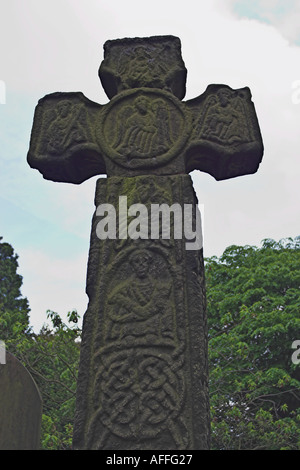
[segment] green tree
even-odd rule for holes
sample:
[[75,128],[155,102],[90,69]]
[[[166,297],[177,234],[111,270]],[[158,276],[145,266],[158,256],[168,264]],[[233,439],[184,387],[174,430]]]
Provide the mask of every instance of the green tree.
[[0,340],[6,341],[15,339],[20,333],[30,334],[29,319],[29,313],[30,311],[27,299],[21,295],[22,276],[17,273],[18,265],[18,255],[14,253],[14,249],[9,243],[1,242],[2,238],[0,236]]
[[78,326],[78,316],[76,311],[69,312],[67,325],[56,312],[48,311],[47,317],[51,320],[52,325],[44,325],[38,335],[33,334],[31,338],[19,343],[18,356],[31,374],[37,384],[43,400],[43,408],[41,438],[41,448],[48,450],[64,450],[71,449],[72,445],[73,424],[75,408],[77,374],[79,359],[81,330]]
[[212,441],[214,449],[300,449],[300,366],[292,362],[292,343],[300,338],[300,238],[277,241],[263,240],[261,248],[250,246],[229,246],[220,258],[213,257],[206,260],[207,303],[208,309],[211,410],[212,418]]
[[38,334],[34,333],[29,323],[29,310],[28,300],[21,296],[22,276],[17,273],[18,265],[18,256],[10,244],[1,242],[2,238],[0,236],[0,340],[5,341],[7,350],[16,356],[23,364],[31,374],[37,384],[42,397],[43,405],[41,444],[41,449],[70,449],[71,445],[75,403],[76,381],[79,357],[81,331],[78,325],[78,316],[76,311],[68,312],[68,323],[66,325],[57,313],[48,310],[48,319],[50,319],[51,325],[46,324]]

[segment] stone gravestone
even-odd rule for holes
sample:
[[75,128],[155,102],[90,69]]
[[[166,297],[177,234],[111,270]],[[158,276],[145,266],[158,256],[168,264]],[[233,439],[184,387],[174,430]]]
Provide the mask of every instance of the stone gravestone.
[[87,280],[88,308],[84,317],[73,444],[75,449],[132,449],[169,450],[209,449],[209,413],[204,268],[196,198],[189,173],[196,169],[209,172],[217,181],[257,172],[263,153],[263,144],[249,88],[234,90],[224,85],[210,85],[203,94],[184,103],[186,73],[179,39],[172,36],[148,37],[106,41],[104,59],[99,70],[101,82],[111,102],[103,106],[90,101],[80,93],[53,93],[40,100],[35,112],[28,162],[48,179],[59,182],[80,183],[97,174],[108,174],[97,181],[95,200],[96,209],[92,224]]
[[38,389],[33,379],[25,367],[10,353],[6,351],[6,360],[0,364],[0,450],[38,450],[40,442],[40,433],[42,410],[42,400]]

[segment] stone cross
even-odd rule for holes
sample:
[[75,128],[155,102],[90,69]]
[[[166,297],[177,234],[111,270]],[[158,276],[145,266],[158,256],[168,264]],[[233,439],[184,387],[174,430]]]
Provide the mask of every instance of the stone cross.
[[[130,237],[127,218],[124,232],[124,209],[131,222],[142,204],[146,207],[197,207],[197,200],[188,173],[196,169],[211,174],[217,181],[257,172],[263,153],[263,144],[249,87],[234,90],[224,85],[210,85],[203,94],[183,103],[187,71],[181,56],[180,40],[172,35],[107,41],[104,46],[104,58],[99,70],[99,76],[105,91],[111,101],[103,106],[89,100],[81,93],[53,93],[40,100],[36,108],[28,157],[30,166],[39,170],[45,178],[58,182],[80,183],[95,175],[106,174],[108,178],[100,178],[97,182],[87,277],[88,309],[84,316],[73,445],[75,449],[183,449],[209,449],[209,415],[204,268],[202,246],[187,250],[187,236],[153,237],[140,231],[140,236]],[[120,210],[115,237],[99,233],[99,221],[110,206]],[[194,210],[191,222],[195,228],[197,216]]]

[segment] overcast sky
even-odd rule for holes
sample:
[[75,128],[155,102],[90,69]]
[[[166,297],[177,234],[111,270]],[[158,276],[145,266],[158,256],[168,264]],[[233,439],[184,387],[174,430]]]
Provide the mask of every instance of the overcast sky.
[[103,44],[108,39],[171,34],[181,38],[183,58],[188,71],[186,100],[199,96],[210,83],[223,83],[235,88],[250,86],[258,117],[265,147],[263,162],[256,174],[217,183],[209,174],[193,172],[192,176],[199,202],[204,208],[204,256],[220,255],[231,244],[260,246],[261,239],[294,237],[300,234],[299,222],[300,72],[300,0],[152,0],[148,2],[140,0],[1,0],[0,55],[0,236],[14,248],[19,257],[19,272],[23,277],[22,294],[28,298],[31,309],[31,323],[36,331],[46,322],[46,309],[55,310],[64,317],[69,310],[77,309],[82,318],[87,305],[85,290],[86,269],[96,177],[80,185],[56,183],[44,180],[38,171],[30,169],[26,161],[34,110],[38,100],[46,94],[57,91],[82,91],[86,97],[101,104],[109,102],[98,79],[98,68],[103,56]]

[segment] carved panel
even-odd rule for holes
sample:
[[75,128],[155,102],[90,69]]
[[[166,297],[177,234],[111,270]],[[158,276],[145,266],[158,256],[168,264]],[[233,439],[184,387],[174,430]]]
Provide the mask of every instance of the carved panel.
[[211,141],[222,145],[231,146],[237,143],[247,143],[255,140],[255,132],[249,114],[246,101],[249,96],[245,90],[232,90],[226,87],[220,87],[217,92],[207,97],[202,104],[202,112],[194,121],[193,126],[192,139],[202,139]]
[[181,100],[185,94],[186,70],[181,55],[181,46],[179,38],[172,36],[154,36],[149,38],[127,38],[107,41],[104,46],[104,59],[99,70],[99,74],[103,87],[110,98],[124,90],[144,87],[148,87],[167,90],[171,92]]
[[224,85],[210,85],[204,94],[186,103],[193,116],[193,120],[191,137],[187,145],[185,155],[187,172],[196,169],[209,173],[218,180],[230,178],[256,172],[261,161],[263,153],[263,144],[257,119],[249,88],[245,88],[234,90]]
[[30,166],[39,170],[46,179],[76,183],[80,183],[90,177],[105,171],[105,165],[95,137],[95,125],[101,112],[101,106],[88,100],[82,93],[53,93],[42,98],[36,108],[29,151],[27,159]]
[[190,130],[190,123],[189,114],[180,101],[169,93],[145,88],[121,93],[107,105],[98,132],[100,146],[103,148],[105,154],[116,163],[127,169],[135,169],[154,168],[164,165],[176,156],[184,146]]

